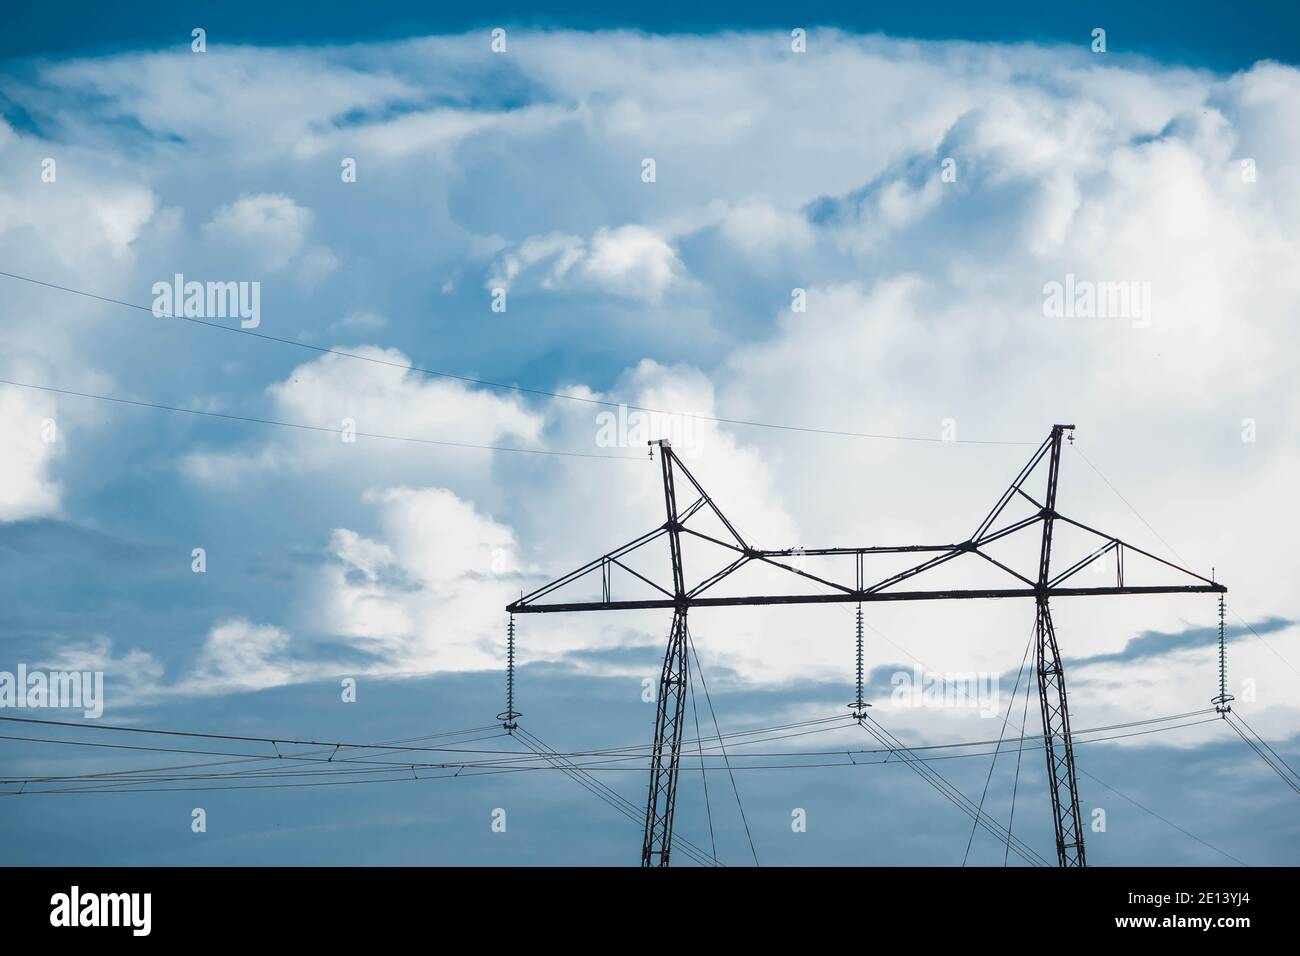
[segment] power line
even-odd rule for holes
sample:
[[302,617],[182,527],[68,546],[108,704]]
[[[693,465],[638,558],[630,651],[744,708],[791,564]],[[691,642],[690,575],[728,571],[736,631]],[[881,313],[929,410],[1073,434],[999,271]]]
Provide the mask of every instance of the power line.
[[[636,824],[641,824],[640,815],[635,806],[624,797],[602,782],[594,778],[582,768],[550,751],[549,745],[522,727],[516,727],[516,733],[520,735],[523,743],[592,793]],[[702,866],[719,866],[715,851],[711,857],[701,848],[683,837],[679,837],[679,844],[687,855]]]
[[[388,761],[374,763],[362,760],[340,759],[332,763],[324,759],[304,756],[238,755],[246,759],[182,765],[171,768],[152,768],[65,775],[41,775],[0,778],[0,784],[94,783],[94,788],[25,792],[29,794],[51,792],[150,792],[145,789],[115,789],[142,783],[213,780],[265,779],[287,777],[323,777],[430,770],[488,770],[496,772],[528,772],[555,769],[578,772],[594,782],[591,772],[625,772],[644,774],[644,767],[612,767],[602,765],[611,761],[559,762],[565,755],[534,749],[534,754],[548,761],[546,767],[522,763],[529,755],[510,760],[455,761],[431,763]],[[919,749],[901,746],[878,750],[838,751],[847,761],[811,763],[768,763],[732,766],[732,770],[749,771],[826,769],[883,765],[889,762],[889,755]],[[270,766],[222,772],[190,773],[168,773],[164,772],[240,763],[277,764],[314,764],[322,770],[275,769]],[[1080,744],[1104,742],[1146,734],[1165,732],[1215,721],[1217,716],[1204,719],[1128,733],[1076,741]],[[994,751],[978,751],[970,753],[944,754],[914,758],[925,763],[990,755]],[[68,741],[11,737],[7,739],[33,743],[77,743]],[[864,761],[852,759],[854,754],[886,754],[883,760]],[[159,748],[120,746],[113,749],[154,750]],[[795,753],[752,756],[802,756]],[[115,745],[87,743],[82,746],[99,747]],[[187,753],[192,752],[171,748],[166,752]],[[642,755],[620,759],[640,760]],[[691,771],[708,769],[687,767]]]
[[[706,700],[719,741],[724,762],[726,766],[750,849],[756,866],[760,865],[744,808],[725,747],[721,745],[721,732],[699,659],[689,628],[685,628],[690,651],[695,660],[695,669],[700,678]],[[689,657],[686,678],[689,684]],[[703,776],[703,761],[701,761],[702,774]]]
[[1248,621],[1239,614],[1231,604],[1226,604],[1226,609],[1232,613],[1249,631],[1253,635],[1294,673],[1300,676],[1300,671],[1284,656],[1278,651],[1267,641],[1259,633]]
[[[959,439],[946,439],[941,437],[872,433],[711,416],[580,396],[533,387],[505,383],[402,363],[340,349],[319,346],[231,325],[225,325],[196,317],[179,315],[167,316],[212,329],[239,334],[292,347],[390,367],[488,388],[611,408],[620,408],[652,414],[686,418],[712,423],[842,437],[931,443],[1023,446],[1037,443],[1022,441]],[[1,276],[51,289],[154,314],[150,307],[14,273],[0,271]]]
[[1118,490],[1110,481],[1091,461],[1084,453],[1076,442],[1072,442],[1072,446],[1087,465],[1133,513],[1152,534],[1181,562],[1186,563],[1181,554],[1159,534],[1156,530]]
[[697,750],[701,769],[701,777],[706,807],[706,814],[710,837],[712,856],[717,859],[717,847],[708,786],[708,774],[705,766],[703,744],[700,728],[697,702],[693,684],[689,682],[689,674],[687,688],[689,693],[696,731]]
[[1124,799],[1128,802],[1206,847],[1244,867],[1250,866],[1240,859],[1199,837],[1114,787],[1106,783],[1084,769],[1080,767],[1080,772],[1102,786]]
[[[91,782],[91,787],[35,790],[3,794],[11,796],[63,793],[131,793],[156,792],[156,788],[134,786],[141,783],[285,778],[290,777],[336,777],[366,774],[403,774],[397,780],[442,778],[438,776],[417,776],[417,770],[454,770],[463,777],[486,773],[509,773],[551,770],[580,774],[630,807],[630,803],[595,779],[591,772],[616,772],[645,773],[644,767],[603,767],[609,760],[576,763],[549,749],[529,748],[548,763],[544,767],[520,763],[527,755],[510,760],[449,761],[433,763],[387,761],[374,762],[344,758],[333,761],[301,755],[254,755],[223,753],[244,759],[141,770],[107,771],[73,775],[47,775],[1,778],[0,783],[15,785]],[[892,754],[912,755],[911,760],[923,764],[947,760],[992,755],[993,750],[919,757],[913,752],[927,748],[905,746],[901,743],[878,750],[838,751],[832,752],[847,757],[847,761],[812,763],[771,763],[731,766],[732,771],[804,770],[885,765]],[[161,771],[240,763],[307,763],[323,767],[319,770],[245,769],[219,773],[166,774]],[[151,752],[196,753],[192,750],[18,737],[0,738],[33,743],[65,744]],[[1080,744],[1098,743],[1215,722],[1218,716],[1200,720],[1076,741]],[[853,760],[853,754],[886,754],[885,759],[870,761]],[[802,756],[792,753],[756,755],[750,757]],[[964,744],[932,745],[927,749],[953,748]],[[623,761],[644,759],[645,755],[616,758]],[[958,792],[969,807],[974,806]],[[387,776],[374,782],[386,782]]]
[[[1230,726],[1249,747],[1298,795],[1300,795],[1300,786],[1292,776],[1288,776],[1289,766],[1278,758],[1282,766],[1278,766],[1260,747],[1256,742],[1251,739],[1238,727],[1231,714],[1227,713],[1225,717]],[[1294,771],[1290,772],[1294,775]]]
[[[235,742],[319,747],[323,753],[330,748],[438,752],[513,755],[514,751],[492,750],[468,750],[452,747],[398,747],[394,745],[415,740],[455,736],[495,729],[500,725],[496,724],[386,743],[366,743],[304,740],[285,736],[263,737],[170,729],[161,729],[30,717],[0,716],[0,722],[4,722],[67,727],[83,730],[222,740]],[[837,715],[792,723],[723,734],[720,738],[760,737],[755,742],[802,735],[798,733],[761,738],[765,734],[846,720],[846,715]],[[613,754],[649,748],[647,743],[566,753],[566,757]],[[721,739],[708,735],[703,742]],[[696,740],[687,740],[685,744],[695,744]]]
[[1003,843],[1010,845],[1029,865],[1048,866],[1048,862],[1030,846],[1009,830],[1003,830],[1001,825],[976,808],[970,800],[923,760],[910,753],[902,743],[869,714],[864,713],[863,721],[858,725],[885,746],[895,746],[904,763],[942,796]]
[[[444,753],[472,757],[483,763],[503,763],[495,758],[517,758],[516,751],[452,746],[396,746],[414,741],[474,734],[499,728],[499,724],[384,743],[358,743],[300,740],[284,737],[257,737],[112,725],[93,725],[82,722],[4,716],[0,721],[67,727],[84,730],[205,739],[273,745],[314,747],[318,749],[301,753],[248,754],[223,751],[212,752],[187,749],[33,737],[4,736],[0,739],[116,749],[242,757],[249,761],[308,760],[320,754],[333,754],[319,762],[364,763],[361,757],[337,757],[338,751],[375,750],[381,753],[365,757],[365,761],[395,753]],[[795,729],[809,723],[824,725],[819,728],[756,737],[753,741],[733,741],[730,756],[747,759],[777,757],[817,757],[850,754],[865,755],[896,752],[902,746],[880,749],[790,750],[737,754],[735,747],[851,728],[855,722],[849,714],[836,714],[831,717],[784,726]],[[1213,707],[1199,710],[1074,730],[1076,736],[1105,733],[1194,718],[1213,713]],[[548,751],[551,755],[566,758],[606,758],[605,762],[635,760],[649,756],[647,744],[564,752]],[[684,746],[700,744],[702,749],[725,750],[720,740],[784,729],[776,726],[682,741]],[[906,746],[909,752],[983,747],[1006,741],[1002,738]],[[496,733],[453,742],[457,745],[502,736]],[[441,762],[419,766],[444,767],[459,764]],[[1139,734],[1124,734],[1101,739],[1115,739]],[[396,765],[409,766],[410,761],[400,761]],[[718,741],[703,749],[703,742]],[[1031,739],[1022,732],[1019,741]]]
[[1245,721],[1237,711],[1230,711],[1229,713],[1232,719],[1246,727],[1250,733],[1293,777],[1300,781],[1300,775],[1274,748]]
[[[43,778],[67,780],[74,779],[117,778],[134,773],[145,774],[158,774],[178,770],[187,770],[234,766],[244,764],[262,762],[273,759],[270,755],[250,755],[235,759],[119,771],[93,772],[61,778]],[[388,747],[392,745],[462,736],[498,729],[497,723],[464,730],[424,735],[385,741],[380,746]],[[294,760],[327,754],[326,763],[333,763],[343,744],[330,745],[326,744],[317,749],[293,756]],[[89,725],[71,722],[50,722],[68,726],[85,727]],[[364,762],[360,757],[344,758],[340,762]],[[261,773],[260,769],[234,772]],[[396,752],[410,752],[409,748]],[[468,740],[484,739],[478,736]],[[140,728],[124,728],[132,731]],[[361,750],[371,749],[363,746]]]
[[[1180,561],[1185,561],[1174,547],[1163,537],[1099,469],[1086,456],[1076,442],[1073,446],[1083,460],[1093,472],[1097,474],[1107,486],[1160,542]],[[1254,627],[1233,608],[1227,607],[1253,635],[1294,673],[1300,676],[1300,671],[1256,631]]]
[[[1125,794],[1081,767],[1079,772],[1120,796],[1135,806],[1164,823],[1224,856],[1244,866],[1248,865],[1237,858],[1200,838]],[[929,671],[929,666],[896,644],[868,622],[868,627],[887,642]],[[944,684],[952,687],[969,698],[969,694],[961,684],[950,681],[946,676],[940,674],[939,678]],[[1025,732],[1024,719],[1018,728],[1021,732],[1023,741]],[[1083,733],[1086,731],[1077,731],[1073,733]],[[1208,712],[1212,708],[1207,708],[1204,712]]]
[[[1001,727],[998,741],[990,765],[979,803],[977,808],[981,813],[987,795],[1002,743],[1018,691],[1034,638],[1034,632],[1031,628],[1013,690]],[[973,823],[963,859],[962,866],[966,865],[977,829],[977,825]],[[1008,833],[1012,830],[1009,822]],[[1023,751],[1023,733],[1021,749]]]
[[[588,767],[573,763],[534,738],[529,747],[549,761],[547,766],[503,766],[485,761],[474,763],[411,764],[387,765],[372,770],[370,766],[345,768],[333,767],[323,771],[270,771],[268,775],[259,770],[241,771],[223,775],[195,775],[175,778],[157,777],[131,778],[124,775],[107,779],[102,774],[96,785],[77,787],[60,787],[31,790],[26,790],[26,781],[18,795],[39,795],[85,793],[129,793],[207,791],[251,789],[263,790],[278,789],[297,789],[330,786],[451,779],[499,773],[530,772],[551,769],[560,769],[599,797],[602,790],[607,796],[601,799],[614,798],[614,803],[623,805],[618,811],[634,822],[639,822],[639,815],[629,802],[590,775],[592,770],[623,770],[640,773],[645,771],[639,768]],[[930,768],[919,766],[931,761],[967,756],[982,756],[982,753],[954,754],[926,757],[907,755],[909,750],[918,748],[906,748],[898,745],[887,752],[902,752],[910,765],[924,776],[932,774],[948,788],[955,789]],[[110,729],[133,733],[159,733],[167,735],[186,736],[192,732],[170,730],[156,731],[143,728],[102,726],[94,726],[68,721],[49,721],[30,718],[2,718],[23,722],[48,723],[100,730]],[[825,764],[773,764],[733,767],[728,763],[728,772],[736,770],[809,769],[820,766],[831,767],[863,766],[871,763],[882,764],[888,761],[854,762],[850,756],[848,763]],[[683,852],[697,862],[707,865],[722,865],[704,851],[682,838]],[[233,739],[249,742],[265,742],[291,744],[290,740],[194,732],[194,736]],[[280,754],[277,746],[277,756],[231,754],[244,760],[267,761],[293,761],[306,759],[301,756]],[[1130,722],[1097,729],[1125,728],[1153,723],[1159,723],[1194,715],[1199,712]],[[796,729],[803,726],[846,719],[842,714],[834,718],[801,722],[787,727],[794,728],[790,735],[797,736],[809,732],[821,732],[837,729],[833,726],[824,726],[821,731],[809,731]],[[246,781],[251,778],[259,782],[221,783],[202,786],[156,786],[161,783],[188,783],[212,780]],[[958,791],[955,796],[936,784],[937,789],[967,813],[971,812],[970,807],[961,805],[970,803]],[[1160,732],[1194,724],[1177,724],[1171,727],[1159,727],[1149,730],[1115,735],[1114,739],[1145,733]],[[360,749],[373,749],[390,748],[391,745],[340,744],[332,745],[335,751],[344,746]],[[443,736],[462,735],[486,728],[473,728],[444,735],[431,735],[425,738],[410,738],[400,743]],[[764,729],[717,736],[720,745],[723,737],[762,735]],[[1014,837],[1008,830],[1005,839],[986,822],[985,827],[1007,842],[1009,849]],[[450,770],[454,768],[455,773],[421,774],[419,770],[435,769]],[[296,741],[300,745],[331,746],[318,741]],[[284,782],[287,777],[304,777],[312,779],[296,783]],[[963,747],[971,742],[949,745],[926,745],[933,748],[946,746]],[[35,782],[54,783],[54,779],[48,777]],[[340,763],[366,763],[345,758]],[[637,759],[643,755],[635,754],[621,759]],[[408,752],[424,748],[397,748]],[[337,779],[344,776],[359,777],[364,779]],[[607,751],[589,751],[584,753],[600,754]],[[1092,730],[1082,730],[1080,734],[1095,732]],[[701,761],[701,773],[707,769]],[[1216,718],[1193,722],[1202,723]],[[154,750],[166,748],[139,748]],[[121,745],[99,744],[112,747]],[[1024,739],[1023,735],[1020,742],[1023,748]],[[1015,844],[1020,842],[1018,838],[1014,838]],[[1078,741],[1082,743],[1100,741]],[[269,775],[272,782],[266,782]],[[1018,848],[1018,855],[1024,855]]]
[[[1010,832],[1013,825],[1018,785],[1024,748],[1024,732],[1023,727],[1027,720],[1027,711],[1030,697],[1031,683],[1027,680],[1024,703],[1022,713],[1020,745],[1017,750],[1017,758],[1010,804],[1009,819],[1007,827]],[[1007,867],[1009,847],[1004,852],[1003,868]]]
[[[96,731],[131,733],[162,736],[175,736],[245,742],[323,747],[342,747],[366,749],[398,749],[389,744],[326,742],[291,738],[286,736],[268,737],[223,734],[208,732],[161,729],[38,718],[10,716],[0,716],[0,721],[55,726],[63,726]],[[499,724],[491,724],[478,727],[446,732],[422,738],[411,738],[394,742],[403,743],[416,739],[431,739],[435,737],[454,736],[494,729]],[[435,750],[441,748],[418,748]]]
[[[64,389],[51,386],[0,379],[0,384],[125,405],[219,419],[340,435],[344,433],[343,429],[194,409]],[[494,445],[355,431],[358,437],[450,447],[465,448],[550,456],[610,459],[644,462],[649,460],[642,456],[588,453]]]

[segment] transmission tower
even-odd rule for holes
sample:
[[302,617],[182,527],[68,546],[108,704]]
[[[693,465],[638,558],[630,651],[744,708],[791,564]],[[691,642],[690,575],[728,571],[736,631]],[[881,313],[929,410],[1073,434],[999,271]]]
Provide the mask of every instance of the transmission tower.
[[[1057,492],[1063,436],[1073,425],[1055,425],[970,538],[956,543],[762,550],[748,543],[674,452],[667,439],[649,442],[659,446],[666,519],[660,526],[520,598],[506,609],[512,614],[651,609],[672,610],[673,617],[659,682],[641,865],[668,866],[670,858],[687,682],[687,616],[691,608],[840,603],[1022,598],[1035,600],[1036,669],[1059,866],[1085,867],[1086,861],[1064,671],[1050,609],[1051,598],[1120,595],[1226,592],[1225,586],[1066,516],[1057,511]],[[954,560],[976,556],[1012,578],[1002,587],[917,589],[913,580]],[[775,568],[801,578],[808,594],[767,589],[721,596],[715,588],[745,567]],[[1037,570],[1022,573],[990,553],[990,546],[1039,526]],[[1053,534],[1059,524],[1100,543],[1060,572],[1052,573]],[[725,560],[701,577],[686,577],[682,543],[688,539],[725,552]],[[653,572],[634,569],[631,555],[665,537],[672,580],[656,580]],[[1125,583],[1126,562],[1132,555],[1149,562],[1160,572],[1184,574],[1183,582]],[[867,560],[926,553],[925,559],[871,582],[863,567]],[[1089,586],[1068,583],[1082,570],[1113,554],[1115,583]],[[829,570],[815,574],[803,566],[810,559],[831,563],[853,559],[853,578],[840,580]],[[614,576],[647,596],[614,599]],[[1027,516],[997,524],[1013,502],[1030,508]],[[684,477],[689,506],[678,507],[678,476]],[[1026,488],[1035,476],[1045,476],[1044,489],[1036,495]],[[854,714],[863,713],[860,663]],[[583,599],[558,600],[571,591],[583,591]],[[587,595],[598,576],[599,599]],[[716,530],[711,535],[699,527],[707,520]]]

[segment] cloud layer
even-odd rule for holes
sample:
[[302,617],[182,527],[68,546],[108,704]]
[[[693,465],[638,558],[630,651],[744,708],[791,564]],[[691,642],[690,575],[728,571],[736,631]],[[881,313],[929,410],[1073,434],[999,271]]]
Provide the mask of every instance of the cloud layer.
[[[1069,48],[909,42],[815,30],[801,55],[779,33],[664,38],[630,33],[518,33],[499,57],[476,35],[298,51],[215,46],[209,54],[139,53],[20,65],[0,86],[16,110],[0,128],[0,157],[15,174],[0,182],[0,253],[13,271],[143,304],[152,282],[172,276],[263,282],[263,332],[293,342],[357,352],[372,363],[189,328],[38,288],[12,284],[3,376],[232,413],[377,434],[644,457],[644,434],[603,433],[594,399],[710,416],[929,438],[1039,440],[1054,421],[1076,422],[1081,456],[1069,452],[1063,510],[1203,570],[1215,563],[1243,617],[1296,619],[1282,543],[1300,530],[1286,502],[1296,469],[1300,203],[1292,184],[1300,147],[1300,71],[1266,62],[1231,77]],[[0,477],[0,521],[57,515],[130,539],[174,537],[178,556],[197,542],[283,586],[213,600],[164,684],[212,692],[274,686],[354,669],[394,676],[498,666],[504,604],[513,596],[663,521],[656,463],[563,459],[161,419],[0,387],[0,430],[13,462]],[[770,547],[956,539],[972,527],[1031,449],[1018,446],[875,442],[668,417],[650,424],[650,437],[690,435],[693,471],[754,542]],[[701,654],[748,682],[846,678],[851,654],[845,613],[700,615]],[[930,608],[872,616],[879,633],[935,667],[1003,670],[1024,646],[1024,608]],[[1200,599],[1061,608],[1059,625],[1073,657],[1114,655],[1139,632],[1203,625],[1214,610]],[[649,617],[527,621],[524,659],[574,661],[581,650],[658,646],[665,622]],[[1135,282],[1150,292],[1148,315],[1045,316],[1046,286]],[[1167,661],[1135,661],[1113,671],[1082,672],[1077,685],[1141,689],[1144,708],[1181,707],[1186,691],[1157,675]],[[514,393],[422,374],[413,365],[534,386],[569,398]],[[1269,675],[1268,650],[1242,648],[1240,666],[1284,702],[1296,699]],[[1298,637],[1292,628],[1269,635],[1270,646],[1295,660]],[[1186,673],[1212,690],[1204,648]],[[60,443],[37,444],[43,419],[58,420]],[[493,288],[509,289],[506,312],[491,310]],[[42,159],[57,160],[57,180],[42,181]],[[881,638],[871,653],[902,663]]]

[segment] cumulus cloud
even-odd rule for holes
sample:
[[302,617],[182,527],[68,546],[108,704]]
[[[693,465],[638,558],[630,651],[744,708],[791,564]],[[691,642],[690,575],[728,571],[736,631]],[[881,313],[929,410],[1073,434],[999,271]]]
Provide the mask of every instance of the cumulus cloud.
[[303,279],[314,283],[337,267],[339,259],[326,247],[304,248],[314,220],[313,212],[284,194],[244,194],[217,209],[201,229],[209,240],[221,246],[236,250],[260,271],[272,273],[282,270],[297,259],[301,265]]
[[0,136],[0,159],[8,168],[28,170],[28,175],[6,177],[0,185],[0,243],[11,266],[58,266],[81,270],[83,275],[97,276],[110,271],[121,273],[134,246],[160,209],[157,195],[130,173],[130,166],[121,156],[106,156],[82,146],[58,148],[14,132],[7,125],[8,135]]
[[804,253],[814,246],[816,239],[813,227],[801,212],[783,209],[762,201],[750,200],[728,210],[721,220],[720,231],[725,241],[731,246],[760,261],[769,260],[785,252]]
[[56,514],[60,511],[60,486],[50,473],[63,448],[54,396],[43,393],[33,393],[10,387],[0,387],[0,447],[5,448],[5,466],[0,471],[0,522],[19,520]]
[[268,248],[278,253],[292,255],[300,248],[305,233],[311,223],[311,212],[303,208],[287,196],[275,194],[242,195],[235,201],[216,210],[211,219],[203,228],[209,234],[224,241],[235,243],[266,243]]
[[535,273],[539,275],[538,284],[545,289],[565,289],[583,286],[650,303],[658,303],[669,288],[681,279],[682,265],[671,245],[652,230],[635,224],[612,229],[599,229],[587,243],[568,234],[528,238],[517,249],[502,254],[487,286],[508,288]]
[[[526,448],[539,443],[542,421],[516,398],[411,371],[411,361],[398,350],[358,345],[344,350],[371,361],[360,361],[332,353],[297,367],[285,380],[268,387],[267,396],[277,416],[285,420],[338,431],[336,435],[308,433],[287,438],[280,436],[245,450],[193,453],[183,462],[186,473],[197,480],[229,484],[255,473],[311,472],[329,468],[334,474],[371,468],[377,461],[409,461],[421,438],[434,442],[489,444],[515,442]],[[482,456],[458,459],[467,468],[479,468],[489,460]],[[344,441],[343,431],[348,426],[357,433],[355,441]],[[370,436],[417,439],[414,444]]]
[[324,568],[319,585],[317,626],[347,640],[372,658],[369,673],[406,676],[449,670],[469,670],[499,667],[498,649],[500,609],[507,603],[519,559],[514,533],[447,489],[395,487],[370,491],[365,501],[379,512],[380,537],[372,540],[346,528],[335,529],[330,543],[335,560]]
[[[410,361],[587,398],[832,430],[1035,442],[1055,420],[1077,422],[1079,443],[1066,460],[1063,508],[1165,554],[1148,521],[1197,569],[1216,563],[1246,615],[1297,618],[1280,546],[1300,529],[1286,502],[1300,458],[1296,448],[1300,216],[1295,181],[1300,71],[1268,62],[1230,76],[1066,48],[905,42],[818,30],[797,59],[766,35],[670,37],[533,33],[514,38],[508,64],[485,63],[480,35],[293,52],[230,48],[218,59],[159,53],[46,65],[6,94],[84,143],[78,161],[109,201],[84,228],[85,194],[0,185],[4,251],[60,270],[109,258],[160,260],[243,251],[318,282],[320,295],[275,313],[276,334],[335,344],[340,334],[403,345],[352,349],[398,368],[325,355],[291,370],[242,358],[243,375],[210,375],[187,338],[169,346],[181,374],[164,381],[165,361],[140,371],[136,339],[116,351],[49,342],[49,324],[16,322],[12,333],[60,368],[105,363],[127,380],[215,398],[215,406],[338,428],[349,417],[360,431],[641,456],[673,419],[602,433],[601,406],[488,390],[414,374]],[[175,448],[213,522],[231,520],[208,495],[214,488],[279,489],[292,477],[301,523],[276,530],[297,547],[329,549],[307,593],[326,595],[347,644],[373,647],[394,670],[486,666],[505,599],[663,521],[656,464],[477,457],[330,435],[235,436]],[[1024,461],[1021,446],[875,442],[697,420],[690,467],[746,533],[765,546],[961,540]],[[700,617],[700,653],[748,681],[845,676],[850,623],[841,613],[758,611]],[[1021,652],[1029,622],[1020,607],[875,609],[870,654],[892,663],[905,651],[930,664],[998,670]],[[1213,612],[1195,603],[1158,600],[1059,612],[1067,655],[1108,654],[1148,627],[1173,633]],[[662,641],[661,619],[528,620],[532,660]],[[1151,321],[1044,316],[1043,286],[1066,278],[1149,283]],[[1161,681],[1149,662],[1080,678],[1140,685],[1150,706],[1181,706],[1198,665],[1179,659],[1186,682]],[[218,144],[264,192],[203,183]],[[0,139],[4,155],[39,161],[49,143],[18,129]],[[511,312],[490,318],[483,285],[511,288]],[[435,541],[463,536],[464,549],[416,548],[406,526]],[[94,277],[118,294],[130,271],[103,267]],[[337,158],[357,157],[358,183],[338,183]],[[513,570],[495,578],[481,564],[497,548]],[[99,96],[82,110],[54,108],[91,89]],[[657,158],[658,182],[638,181],[643,157]],[[1087,463],[1123,489],[1139,520]],[[281,662],[250,670],[296,680]],[[1294,655],[1293,628],[1269,638]],[[806,311],[792,311],[792,289],[806,290]],[[345,516],[309,508],[328,496]]]
[[179,696],[208,696],[259,690],[314,679],[339,672],[340,666],[319,660],[295,659],[290,635],[276,626],[256,624],[242,617],[218,621],[203,638],[194,663],[170,676],[159,656],[138,646],[119,651],[113,639],[100,633],[86,641],[67,643],[37,666],[53,670],[103,672],[107,707],[117,709]]
[[158,698],[163,684],[164,666],[154,654],[137,647],[118,653],[113,640],[104,634],[97,634],[85,640],[65,643],[52,652],[49,657],[37,663],[38,668],[55,671],[99,672],[104,674],[104,706],[109,709]]
[[[292,662],[286,657],[291,637],[277,626],[257,625],[245,619],[238,618],[220,622],[213,627],[205,641],[193,670],[177,688],[177,692],[222,693],[258,690],[291,682],[295,674],[302,676],[307,669]],[[310,669],[313,674],[319,673],[319,665]]]
[[[320,52],[230,47],[220,56],[187,61],[192,53],[148,52],[44,64],[39,88],[23,90],[24,99],[46,106],[54,89],[77,95],[103,96],[110,116],[131,117],[162,143],[169,137],[203,151],[216,151],[245,165],[293,154],[318,130],[353,113],[383,108],[388,103],[413,95],[416,90],[392,75],[357,68],[343,63],[323,70]],[[84,112],[57,116],[57,128],[68,140],[97,143],[115,141],[122,131],[102,127]]]

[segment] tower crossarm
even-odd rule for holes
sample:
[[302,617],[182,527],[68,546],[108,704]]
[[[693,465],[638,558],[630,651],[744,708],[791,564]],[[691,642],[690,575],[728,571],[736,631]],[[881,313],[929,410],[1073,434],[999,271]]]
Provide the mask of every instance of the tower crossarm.
[[[846,591],[841,593],[813,595],[799,594],[770,594],[687,598],[683,601],[664,599],[554,603],[514,603],[506,609],[512,614],[651,609],[673,609],[682,604],[696,608],[713,607],[836,603],[920,601],[976,599],[1037,598],[1041,592],[1036,588],[1022,587],[998,589],[964,589],[917,591]],[[1214,583],[1174,586],[1050,587],[1044,592],[1049,598],[1062,597],[1212,593],[1227,593],[1226,585]]]

